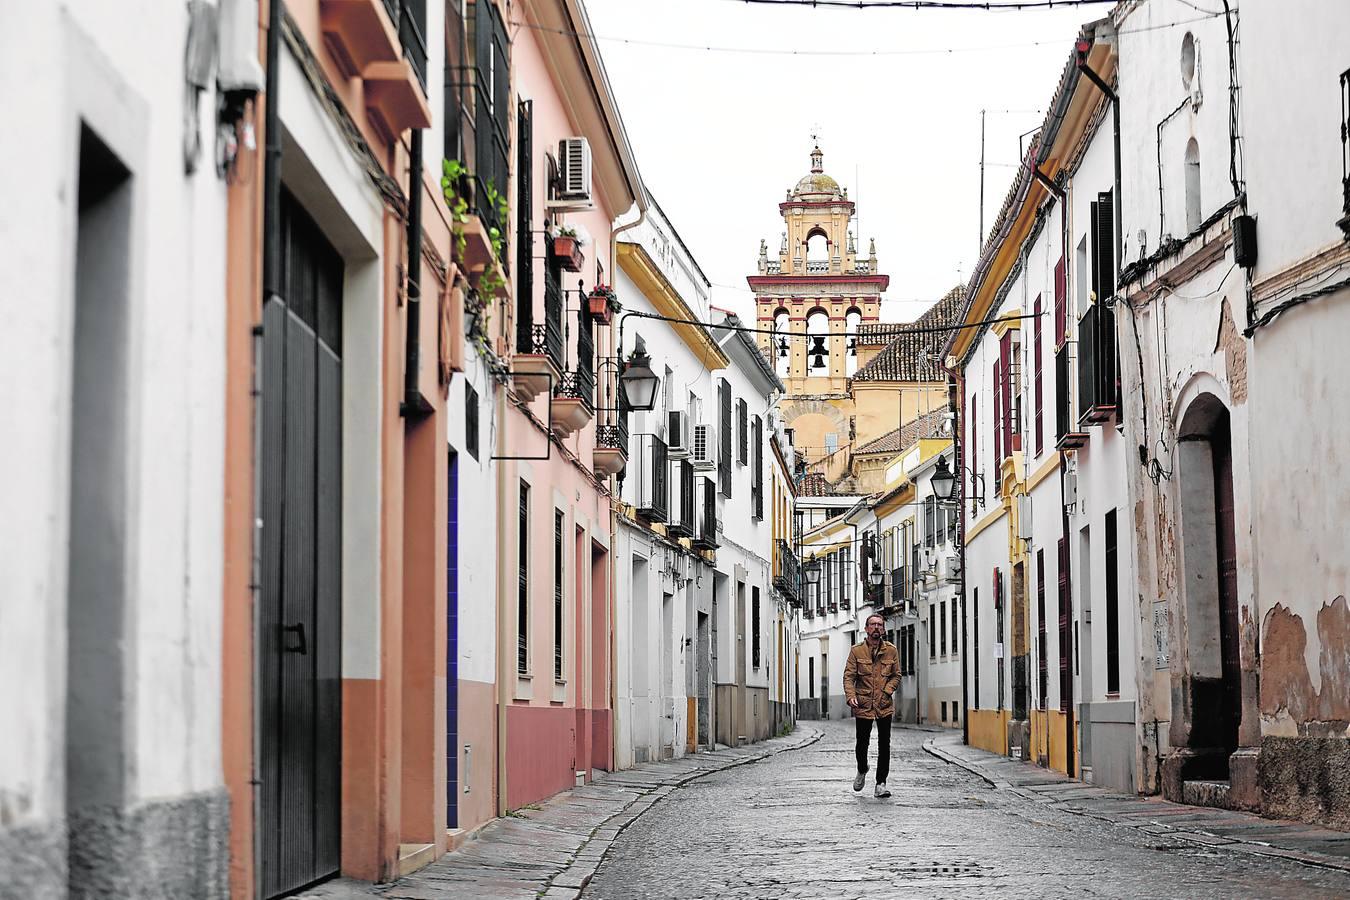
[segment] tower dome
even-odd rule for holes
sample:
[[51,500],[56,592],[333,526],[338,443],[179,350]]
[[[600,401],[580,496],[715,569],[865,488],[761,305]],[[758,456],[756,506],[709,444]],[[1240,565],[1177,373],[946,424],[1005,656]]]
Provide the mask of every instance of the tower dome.
[[842,192],[838,182],[823,172],[823,154],[817,144],[810,155],[812,163],[810,172],[798,181],[792,192],[792,198],[798,198],[809,196],[818,196],[825,199],[842,198]]

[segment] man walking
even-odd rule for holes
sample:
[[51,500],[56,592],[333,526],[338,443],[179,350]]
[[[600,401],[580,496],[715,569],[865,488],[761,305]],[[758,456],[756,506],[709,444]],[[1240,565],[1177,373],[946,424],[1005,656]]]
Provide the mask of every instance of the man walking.
[[855,718],[857,774],[853,782],[854,792],[863,790],[868,769],[867,757],[871,731],[874,721],[878,732],[878,757],[874,795],[879,798],[892,796],[886,785],[889,767],[891,725],[894,708],[892,696],[900,681],[899,657],[895,645],[883,639],[884,621],[882,616],[874,613],[865,621],[866,640],[851,648],[844,672],[844,692]]

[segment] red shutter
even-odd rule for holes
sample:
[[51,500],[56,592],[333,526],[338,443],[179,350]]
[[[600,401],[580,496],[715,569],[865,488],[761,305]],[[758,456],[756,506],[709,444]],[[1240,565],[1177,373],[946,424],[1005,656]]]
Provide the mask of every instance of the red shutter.
[[1000,375],[1003,382],[1000,386],[1002,403],[1000,412],[1002,432],[1002,447],[1005,455],[1010,455],[1014,452],[1013,435],[1013,386],[1012,331],[1003,334],[1000,340]]
[[980,447],[978,443],[978,419],[979,413],[978,394],[972,393],[971,402],[971,443],[972,471],[983,471],[979,464]]
[[1056,348],[1062,346],[1066,337],[1066,276],[1065,261],[1062,256],[1055,265],[1054,278],[1055,343]]
[[1038,295],[1033,305],[1034,325],[1033,349],[1034,431],[1034,452],[1039,457],[1043,451],[1043,428],[1042,424],[1043,408],[1042,375],[1042,342],[1043,338],[1042,319],[1042,298]]
[[992,379],[993,383],[991,420],[993,435],[994,457],[993,462],[996,473],[1003,457],[1001,412],[1002,408],[1002,375],[1000,361],[996,360],[993,365]]

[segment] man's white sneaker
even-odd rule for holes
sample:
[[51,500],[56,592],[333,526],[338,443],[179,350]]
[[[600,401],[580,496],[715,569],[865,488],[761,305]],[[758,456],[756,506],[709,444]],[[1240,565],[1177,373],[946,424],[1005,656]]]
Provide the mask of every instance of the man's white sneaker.
[[866,773],[858,773],[853,781],[853,790],[856,792],[861,792],[864,786]]
[[[891,793],[884,782],[877,782],[875,786],[874,793],[875,797],[880,798],[890,797]],[[857,783],[855,780],[855,786]]]

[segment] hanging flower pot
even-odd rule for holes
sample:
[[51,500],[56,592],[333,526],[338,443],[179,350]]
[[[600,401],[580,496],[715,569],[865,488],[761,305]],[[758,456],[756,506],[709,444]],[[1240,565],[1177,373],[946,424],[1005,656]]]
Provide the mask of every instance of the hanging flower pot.
[[553,253],[564,270],[571,272],[579,272],[584,262],[584,256],[581,250],[581,241],[574,235],[561,235],[553,237]]
[[600,324],[610,324],[613,310],[617,304],[611,289],[601,285],[593,289],[588,296],[589,313],[594,321]]

